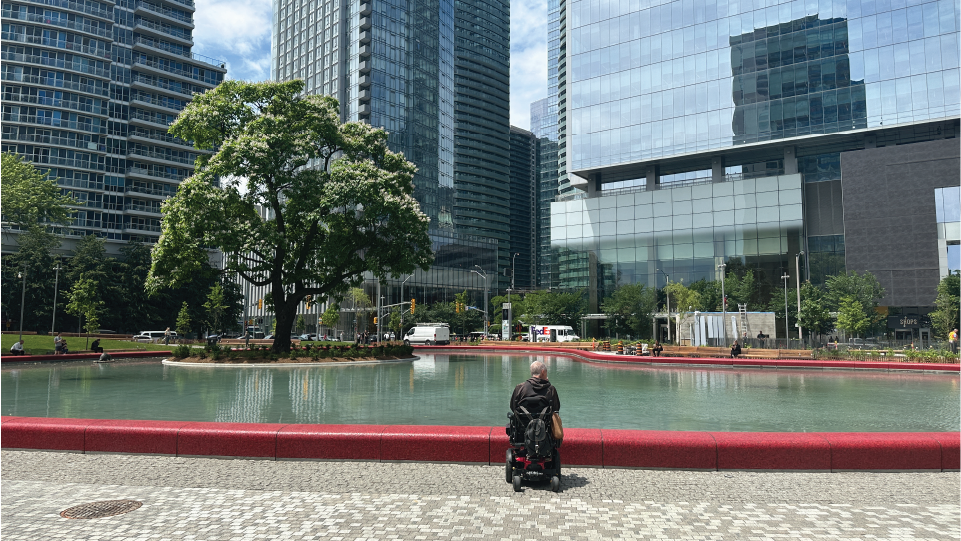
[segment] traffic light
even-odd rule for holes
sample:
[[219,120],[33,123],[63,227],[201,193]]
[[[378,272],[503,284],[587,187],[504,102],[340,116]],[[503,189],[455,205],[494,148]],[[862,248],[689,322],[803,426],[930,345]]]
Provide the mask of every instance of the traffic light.
[[308,295],[305,297],[306,305],[306,309],[310,311],[312,299],[312,295]]
[[373,319],[374,319],[374,324],[377,325],[378,323],[378,317],[375,316]]
[[461,303],[457,302],[455,304],[455,312],[458,313],[460,312],[460,304]]
[[258,299],[258,309],[263,309],[263,299],[261,298],[262,299]]
[[412,314],[415,312],[416,306],[416,301],[413,297],[411,300],[411,312]]

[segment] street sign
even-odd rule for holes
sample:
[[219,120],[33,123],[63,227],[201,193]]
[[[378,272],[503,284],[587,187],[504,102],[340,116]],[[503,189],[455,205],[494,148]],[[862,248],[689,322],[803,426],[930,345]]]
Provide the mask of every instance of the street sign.
[[510,310],[511,308],[511,303],[503,303],[502,308],[502,309],[506,310]]

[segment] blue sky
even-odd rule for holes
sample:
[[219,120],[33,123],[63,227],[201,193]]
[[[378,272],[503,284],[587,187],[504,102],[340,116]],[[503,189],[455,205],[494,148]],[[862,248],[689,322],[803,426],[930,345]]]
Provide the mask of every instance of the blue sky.
[[[266,80],[269,76],[270,64],[271,0],[196,0],[194,40],[194,51],[227,62],[229,78],[256,81]],[[511,0],[511,125],[529,129],[529,114],[530,102],[546,97],[547,57],[547,0]]]

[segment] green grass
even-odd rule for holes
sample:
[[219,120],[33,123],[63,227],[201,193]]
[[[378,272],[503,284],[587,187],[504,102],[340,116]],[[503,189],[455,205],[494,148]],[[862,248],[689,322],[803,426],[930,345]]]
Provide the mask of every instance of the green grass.
[[[102,338],[100,344],[106,351],[124,350],[129,351],[143,350],[156,351],[169,351],[175,345],[165,346],[161,344],[148,344],[135,342],[127,340],[107,339]],[[35,355],[52,354],[54,350],[54,336],[23,335],[25,353]],[[92,338],[88,340],[82,337],[65,337],[70,353],[88,351],[89,345],[97,338]],[[17,334],[3,334],[0,343],[3,355],[8,355],[12,346],[19,339]]]

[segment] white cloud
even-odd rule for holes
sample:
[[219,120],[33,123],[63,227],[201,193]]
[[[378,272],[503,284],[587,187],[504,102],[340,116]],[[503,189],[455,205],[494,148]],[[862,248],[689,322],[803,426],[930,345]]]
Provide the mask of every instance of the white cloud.
[[228,77],[233,79],[264,80],[269,77],[270,45],[272,22],[272,0],[197,0],[194,16],[195,28],[193,32],[196,51],[206,55],[226,60],[228,65]]
[[547,34],[548,10],[546,0],[513,0],[511,4],[511,95],[510,114],[511,124],[527,129],[530,125],[530,104],[535,101],[547,97]]

